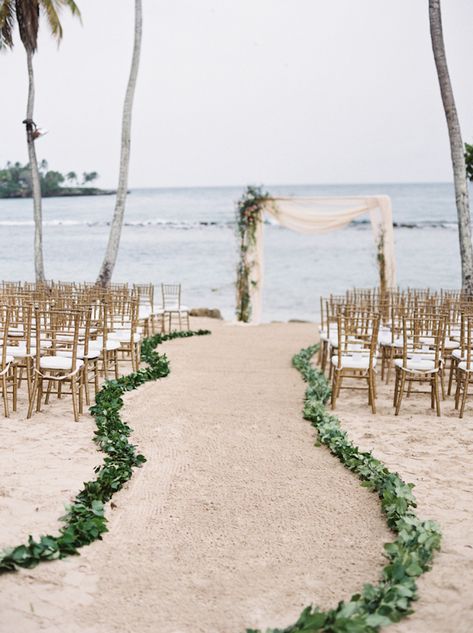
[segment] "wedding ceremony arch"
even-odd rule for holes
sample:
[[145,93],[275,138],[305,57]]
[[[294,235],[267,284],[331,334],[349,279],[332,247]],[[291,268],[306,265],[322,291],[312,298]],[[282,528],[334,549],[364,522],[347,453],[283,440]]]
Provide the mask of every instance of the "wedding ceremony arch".
[[306,197],[275,197],[262,193],[259,188],[249,187],[237,205],[237,225],[239,241],[239,259],[237,273],[237,295],[236,314],[238,322],[257,323],[261,320],[263,275],[263,238],[264,214],[268,215],[282,226],[301,233],[318,234],[342,228],[360,216],[369,214],[373,232],[381,291],[396,286],[396,273],[391,200],[387,195],[367,196]]

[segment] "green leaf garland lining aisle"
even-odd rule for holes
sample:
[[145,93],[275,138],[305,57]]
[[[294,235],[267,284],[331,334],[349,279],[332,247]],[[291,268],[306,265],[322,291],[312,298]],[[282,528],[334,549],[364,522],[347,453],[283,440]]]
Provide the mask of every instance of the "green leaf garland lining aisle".
[[[303,414],[317,430],[320,443],[325,445],[347,468],[356,473],[366,487],[378,493],[388,526],[397,534],[396,541],[384,545],[388,563],[384,568],[378,585],[365,584],[360,594],[354,594],[348,602],[340,602],[334,610],[322,611],[315,607],[306,607],[295,624],[283,629],[271,629],[266,633],[374,633],[382,627],[398,621],[412,612],[410,606],[417,596],[416,578],[429,569],[435,552],[440,546],[441,536],[439,528],[434,521],[421,521],[414,512],[416,504],[412,491],[413,485],[404,483],[397,474],[390,472],[384,464],[369,453],[360,451],[348,438],[347,433],[341,430],[338,418],[328,413],[325,406],[330,396],[330,387],[324,375],[310,363],[318,348],[318,344],[298,352],[292,363],[300,372],[307,385]],[[246,633],[262,633],[248,629]]]
[[30,536],[28,543],[3,551],[0,555],[0,573],[14,570],[19,567],[31,568],[43,561],[48,561],[79,553],[78,549],[95,541],[107,530],[104,506],[112,497],[131,478],[134,468],[139,467],[146,461],[143,455],[136,452],[136,447],[128,442],[132,429],[120,419],[120,411],[123,405],[123,394],[138,387],[146,382],[167,376],[171,370],[167,357],[156,352],[155,347],[161,343],[171,339],[211,334],[206,330],[199,330],[156,335],[144,340],[142,347],[142,358],[149,366],[133,373],[105,383],[96,397],[96,404],[89,410],[95,418],[97,428],[94,440],[100,450],[106,454],[102,465],[96,468],[97,479],[84,483],[84,488],[78,494],[62,519],[64,523],[57,536],[45,535],[37,541]]

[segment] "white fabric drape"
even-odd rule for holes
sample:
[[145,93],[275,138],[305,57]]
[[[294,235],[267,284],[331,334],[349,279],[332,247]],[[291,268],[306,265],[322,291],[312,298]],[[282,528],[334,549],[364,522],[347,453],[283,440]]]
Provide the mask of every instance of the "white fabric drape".
[[[378,263],[382,277],[380,283],[388,287],[396,287],[396,271],[394,249],[394,239],[391,202],[389,196],[379,195],[380,196],[326,197],[300,197],[296,198],[284,197],[268,199],[263,210],[284,227],[303,233],[322,233],[341,228],[360,216],[369,213],[373,231]],[[262,304],[261,297],[263,278],[263,225],[261,221],[257,230],[256,243],[252,254],[248,254],[253,262],[250,294],[252,307],[251,320],[254,324],[260,321]]]

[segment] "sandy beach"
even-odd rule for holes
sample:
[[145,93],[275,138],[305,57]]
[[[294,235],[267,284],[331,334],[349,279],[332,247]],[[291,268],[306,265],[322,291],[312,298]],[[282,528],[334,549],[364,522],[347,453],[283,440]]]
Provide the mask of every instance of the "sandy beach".
[[[314,324],[274,324],[246,328],[207,320],[194,320],[193,326],[211,327],[213,336],[168,342],[160,348],[171,358],[171,376],[126,395],[124,417],[135,430],[133,440],[148,459],[107,510],[110,531],[103,540],[81,550],[81,555],[0,577],[1,631],[91,633],[142,632],[183,633],[206,632],[233,633],[251,627],[289,626],[304,606],[312,603],[328,609],[377,578],[384,564],[383,543],[392,539],[375,497],[323,447],[314,447],[315,431],[300,415],[305,385],[291,363],[292,354],[315,341]],[[448,415],[437,420],[421,400],[406,401],[402,415],[396,420],[387,401],[380,399],[379,416],[370,416],[364,395],[342,392],[337,409],[342,423],[356,443],[372,450],[407,481],[415,483],[420,517],[438,519],[444,534],[443,550],[435,559],[434,570],[419,580],[420,597],[414,616],[390,629],[395,632],[466,632],[472,619],[473,541],[468,512],[473,496],[468,470],[468,453],[473,441],[471,418],[461,421]],[[93,421],[85,415],[77,425],[62,409],[70,403],[55,403],[27,422],[18,415],[1,422],[3,468],[0,540],[2,546],[20,543],[28,535],[56,531],[63,504],[71,499],[102,458],[92,445]]]

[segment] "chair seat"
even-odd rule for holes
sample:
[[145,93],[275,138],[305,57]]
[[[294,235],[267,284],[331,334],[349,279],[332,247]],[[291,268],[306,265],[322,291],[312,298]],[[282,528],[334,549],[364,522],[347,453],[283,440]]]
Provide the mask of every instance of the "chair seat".
[[[436,371],[435,366],[435,362],[426,358],[415,356],[407,359],[406,368],[407,370],[422,373],[431,373]],[[396,359],[394,363],[396,367],[403,368],[403,359]]]
[[[100,352],[103,348],[103,337],[98,337],[97,339],[89,342],[89,351],[96,350]],[[120,341],[112,338],[107,338],[106,351],[112,351],[120,349],[121,345]]]
[[[109,338],[115,340],[122,342],[131,342],[131,330],[119,330],[115,331],[109,333]],[[139,341],[141,333],[137,330],[134,334],[133,338],[135,342]]]
[[[457,349],[460,345],[458,341],[453,340],[446,338],[444,344],[444,348],[448,350],[452,350]],[[435,337],[429,336],[420,337],[420,342],[427,346],[435,346],[436,341]]]
[[461,349],[456,349],[452,351],[452,358],[454,358],[457,360],[462,361],[462,360],[466,361],[466,350],[462,355]]
[[473,364],[470,360],[470,363],[467,367],[467,362],[465,361],[459,362],[458,369],[462,371],[473,372]]
[[30,353],[27,353],[26,346],[20,345],[18,346],[7,346],[7,355],[12,356],[20,359],[28,357],[32,357],[36,356],[36,347],[30,347]]
[[[87,352],[87,359],[92,360],[98,358],[100,355],[100,349],[93,349],[89,348]],[[72,358],[72,350],[61,350],[57,352],[57,356],[68,358]],[[84,360],[85,356],[85,350],[83,346],[79,346],[77,349],[77,358],[83,360]]]
[[8,332],[8,336],[11,337],[18,337],[22,338],[25,334],[24,330],[22,326],[18,327],[12,328],[9,328]]
[[164,312],[188,312],[189,308],[185,305],[181,304],[180,307],[177,303],[175,304],[167,304],[162,308]]
[[392,333],[389,331],[380,331],[378,335],[378,344],[386,346],[392,343]]
[[448,339],[445,340],[445,344],[444,346],[446,350],[455,350],[459,348],[460,346],[460,342],[454,340]]
[[[367,347],[361,342],[356,342],[356,340],[351,341],[353,342],[348,342],[342,346],[342,351],[344,352],[348,351],[349,352],[360,352],[364,350],[368,353]],[[334,338],[330,337],[330,344],[333,349],[338,349],[338,337]]]
[[151,308],[150,306],[144,305],[140,305],[138,315],[139,319],[145,319],[150,317],[152,313]]
[[[353,354],[355,355],[342,355],[341,360],[341,369],[368,369],[370,360],[369,355]],[[338,356],[334,355],[331,360],[333,366],[338,368]],[[373,367],[375,367],[377,362],[376,356],[373,359]]]
[[[40,368],[43,369],[53,370],[70,371],[72,368],[72,358],[68,358],[63,356],[56,355],[52,356],[45,356],[41,358],[40,363]],[[80,368],[83,364],[82,360],[78,359],[76,362],[76,367]]]
[[[383,337],[383,339],[379,341],[381,346],[390,347],[398,349],[402,348],[404,343],[403,338],[404,337],[396,337],[393,342],[392,337],[391,335],[388,341],[388,339]],[[408,345],[409,343],[411,341],[408,341]]]

